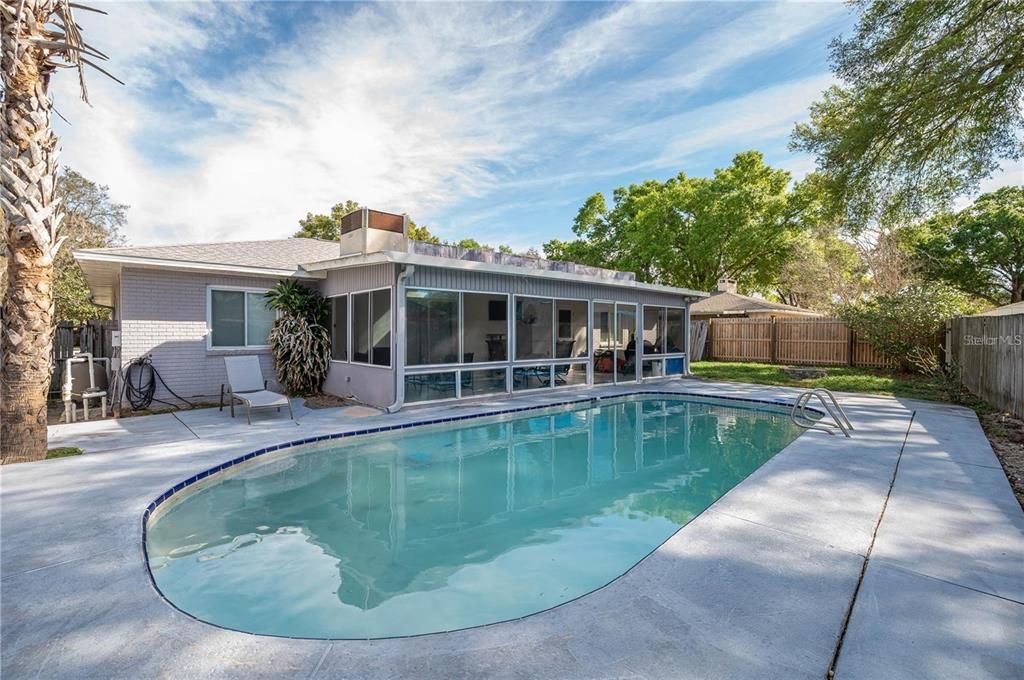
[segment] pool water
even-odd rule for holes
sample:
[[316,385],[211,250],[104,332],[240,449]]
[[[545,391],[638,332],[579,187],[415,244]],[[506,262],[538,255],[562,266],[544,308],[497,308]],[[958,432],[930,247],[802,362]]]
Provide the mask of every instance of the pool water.
[[226,472],[156,515],[146,533],[149,562],[158,589],[176,606],[202,620],[247,632],[313,638],[374,638],[439,632],[508,620],[544,610],[598,589],[617,578],[800,434],[784,411],[657,395],[628,398],[503,417],[408,429],[297,448],[285,456]]

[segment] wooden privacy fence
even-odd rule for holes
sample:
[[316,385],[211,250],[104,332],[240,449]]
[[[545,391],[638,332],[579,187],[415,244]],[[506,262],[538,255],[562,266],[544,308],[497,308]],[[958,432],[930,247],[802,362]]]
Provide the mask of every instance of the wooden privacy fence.
[[91,320],[78,324],[68,321],[58,321],[55,325],[52,352],[53,359],[55,363],[72,356],[75,351],[88,352],[92,353],[94,357],[112,357],[113,349],[110,345],[110,331],[119,329],[119,322],[115,320]]
[[830,318],[738,318],[738,319],[710,319],[706,355],[707,360],[734,361],[831,366],[852,366],[886,368],[895,367],[897,363],[880,353],[869,343],[861,338],[841,320]]
[[974,394],[992,404],[1019,417],[1024,419],[1024,314],[999,316],[971,316],[954,318],[949,322],[947,345],[949,349],[948,359],[954,360],[959,367],[961,383]]
[[90,352],[96,358],[109,358],[115,355],[115,349],[111,345],[111,330],[119,330],[119,322],[115,320],[91,320],[78,324],[68,321],[59,321],[55,324],[52,349],[52,361],[53,369],[50,388],[51,393],[59,392],[63,376],[64,360],[74,355],[75,351]]

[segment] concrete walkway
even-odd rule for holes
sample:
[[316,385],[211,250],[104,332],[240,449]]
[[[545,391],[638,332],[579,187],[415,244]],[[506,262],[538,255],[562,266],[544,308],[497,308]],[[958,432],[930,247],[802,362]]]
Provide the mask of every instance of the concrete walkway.
[[[166,488],[201,470],[262,446],[310,434],[360,429],[377,422],[416,422],[444,413],[486,412],[507,406],[650,389],[791,400],[797,392],[781,388],[673,380],[631,389],[610,387],[557,391],[483,403],[407,410],[390,416],[335,410],[303,412],[297,425],[268,413],[250,429],[213,410],[176,418],[189,435],[162,416],[120,421],[126,431],[92,438],[86,455],[0,469],[2,674],[4,678],[296,677],[753,678],[824,678],[832,667],[839,678],[1022,678],[1024,667],[1024,517],[972,412],[965,409],[908,400],[847,395],[840,398],[858,429],[853,440],[806,432],[688,525],[623,578],[573,603],[520,620],[466,631],[395,640],[330,642],[268,638],[218,629],[188,618],[165,603],[150,585],[142,557],[139,520],[146,505]],[[68,429],[60,433],[63,446],[90,440]]]

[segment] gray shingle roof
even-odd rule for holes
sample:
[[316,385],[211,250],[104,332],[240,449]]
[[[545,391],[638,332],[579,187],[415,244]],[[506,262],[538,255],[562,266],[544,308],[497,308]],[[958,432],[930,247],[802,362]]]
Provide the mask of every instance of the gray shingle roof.
[[711,314],[738,313],[754,311],[784,311],[794,313],[802,313],[810,315],[817,315],[812,310],[728,292],[717,292],[706,298],[691,304],[691,314]]
[[1015,303],[1009,304],[980,313],[978,316],[1004,316],[1009,315],[1024,314],[1024,302]]
[[129,257],[236,266],[294,270],[303,264],[339,257],[339,242],[305,238],[287,238],[287,239],[151,246],[87,249],[76,252],[99,253]]

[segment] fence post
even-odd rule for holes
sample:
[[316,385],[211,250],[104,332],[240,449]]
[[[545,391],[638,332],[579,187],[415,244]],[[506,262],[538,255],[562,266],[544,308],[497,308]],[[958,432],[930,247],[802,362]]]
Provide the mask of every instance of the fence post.
[[769,317],[770,321],[770,363],[774,364],[777,363],[777,333],[776,318],[774,316]]
[[847,323],[848,338],[847,341],[847,351],[848,355],[847,360],[847,364],[850,368],[854,366],[855,348],[855,333],[852,327]]

